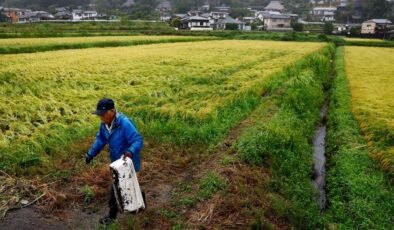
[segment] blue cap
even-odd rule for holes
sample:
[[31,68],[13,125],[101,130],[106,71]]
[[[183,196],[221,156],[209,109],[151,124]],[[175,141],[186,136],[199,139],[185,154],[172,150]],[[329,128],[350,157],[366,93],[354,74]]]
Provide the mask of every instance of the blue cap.
[[98,102],[96,110],[92,113],[101,116],[105,114],[106,112],[115,108],[115,104],[113,100],[109,98],[106,98],[102,99]]

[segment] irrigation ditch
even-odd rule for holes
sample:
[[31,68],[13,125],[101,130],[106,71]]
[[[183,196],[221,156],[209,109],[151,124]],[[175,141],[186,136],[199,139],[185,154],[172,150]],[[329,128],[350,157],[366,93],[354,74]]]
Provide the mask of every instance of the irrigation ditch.
[[324,92],[324,102],[320,110],[320,119],[315,131],[315,135],[313,141],[313,180],[312,182],[315,189],[318,193],[317,201],[320,208],[321,212],[323,212],[327,205],[326,186],[326,172],[327,168],[326,143],[327,129],[327,125],[329,106],[329,100],[331,93],[331,89],[332,81],[335,76],[334,60],[334,54],[331,54],[330,65],[330,72],[327,79],[326,83],[323,88]]

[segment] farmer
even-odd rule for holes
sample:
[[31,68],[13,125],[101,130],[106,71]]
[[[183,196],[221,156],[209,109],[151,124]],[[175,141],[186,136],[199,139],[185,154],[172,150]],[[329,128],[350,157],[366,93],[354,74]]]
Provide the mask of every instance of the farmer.
[[[90,150],[88,152],[85,157],[86,164],[89,164],[96,155],[98,155],[107,143],[109,144],[111,163],[123,157],[128,157],[132,159],[136,172],[139,172],[141,163],[140,154],[141,150],[143,147],[143,140],[132,121],[124,115],[116,110],[114,101],[108,98],[104,98],[99,101],[96,109],[93,113],[99,116],[102,121],[94,143]],[[100,219],[100,223],[106,225],[112,223],[117,218],[118,209],[115,195],[113,187],[111,186],[109,202],[109,214],[106,216]]]

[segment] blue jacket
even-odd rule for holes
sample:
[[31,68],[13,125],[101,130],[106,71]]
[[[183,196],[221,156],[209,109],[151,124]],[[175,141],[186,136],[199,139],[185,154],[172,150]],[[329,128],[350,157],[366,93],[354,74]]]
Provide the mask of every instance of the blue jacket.
[[88,153],[89,156],[94,157],[100,153],[107,143],[109,144],[111,163],[121,158],[123,154],[127,151],[132,153],[132,159],[136,172],[140,171],[141,165],[141,150],[143,147],[143,140],[141,136],[138,132],[133,122],[123,114],[117,112],[113,125],[109,133],[104,123],[101,123],[99,131],[96,136],[96,140],[91,148]]

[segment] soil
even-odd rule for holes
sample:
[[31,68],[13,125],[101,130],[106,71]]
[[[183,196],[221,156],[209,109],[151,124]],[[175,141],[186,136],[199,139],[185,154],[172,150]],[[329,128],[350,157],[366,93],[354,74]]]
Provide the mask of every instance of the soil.
[[[208,171],[216,171],[227,180],[236,181],[252,187],[261,186],[266,181],[267,175],[260,167],[251,167],[238,162],[224,167],[219,163],[223,156],[230,156],[235,154],[232,145],[244,128],[251,122],[247,119],[231,129],[224,141],[211,151],[207,150],[206,146],[196,147],[180,148],[164,144],[146,143],[143,154],[143,169],[138,176],[142,190],[146,191],[147,203],[147,209],[130,218],[130,214],[122,214],[119,219],[119,223],[126,223],[132,220],[137,220],[133,228],[140,229],[170,229],[172,224],[169,219],[160,214],[160,210],[166,209],[173,210],[180,214],[181,218],[194,228],[225,228],[232,226],[238,228],[246,228],[251,220],[248,216],[240,213],[248,209],[246,203],[253,202],[254,206],[267,207],[262,201],[260,196],[256,193],[247,199],[240,199],[242,202],[233,202],[239,195],[244,196],[245,194],[239,192],[239,184],[229,187],[230,194],[226,196],[215,195],[210,199],[197,204],[193,207],[185,208],[178,208],[173,201],[173,192],[180,183],[197,181]],[[96,165],[91,167],[87,166],[81,166],[82,159],[72,161],[65,159],[59,163],[58,168],[72,168],[84,167],[82,171],[55,183],[51,192],[52,202],[43,201],[31,206],[9,212],[2,222],[0,229],[95,229],[99,228],[98,219],[107,213],[107,200],[110,181],[107,158],[109,152],[102,153]],[[86,203],[80,189],[87,185],[93,189],[95,196],[93,201]],[[285,224],[266,213],[267,218],[278,228],[284,228]],[[93,140],[89,139],[88,143],[83,145],[88,146]],[[130,227],[119,227],[127,229]]]

